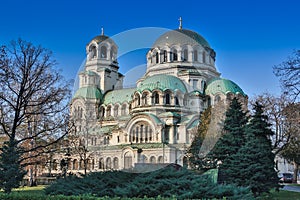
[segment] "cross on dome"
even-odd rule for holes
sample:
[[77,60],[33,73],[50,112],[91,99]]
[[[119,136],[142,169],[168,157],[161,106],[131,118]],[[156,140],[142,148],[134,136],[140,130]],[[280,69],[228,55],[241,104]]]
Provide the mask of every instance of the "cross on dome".
[[182,17],[180,17],[179,20],[179,30],[182,30]]

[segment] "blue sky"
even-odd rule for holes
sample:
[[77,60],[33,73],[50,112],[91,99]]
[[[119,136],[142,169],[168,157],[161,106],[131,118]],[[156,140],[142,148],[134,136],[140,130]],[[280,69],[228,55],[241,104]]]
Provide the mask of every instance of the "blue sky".
[[[200,0],[182,1],[175,0],[171,1],[119,1],[87,0],[83,1],[59,0],[44,1],[38,0],[0,0],[0,44],[5,44],[14,39],[21,38],[52,50],[56,59],[66,78],[75,78],[79,67],[85,57],[85,45],[95,36],[100,34],[102,26],[106,35],[111,36],[136,28],[153,27],[172,29],[178,28],[178,19],[181,15],[183,19],[183,28],[194,30],[203,36],[217,53],[216,61],[217,69],[221,72],[222,77],[230,79],[237,83],[251,97],[256,94],[268,91],[275,94],[280,94],[280,88],[278,80],[272,73],[272,67],[282,62],[296,49],[300,49],[300,17],[299,12],[300,2],[296,0],[275,1],[251,0],[204,1]],[[125,74],[128,70],[146,62],[145,49],[126,54],[119,59],[120,71]]]

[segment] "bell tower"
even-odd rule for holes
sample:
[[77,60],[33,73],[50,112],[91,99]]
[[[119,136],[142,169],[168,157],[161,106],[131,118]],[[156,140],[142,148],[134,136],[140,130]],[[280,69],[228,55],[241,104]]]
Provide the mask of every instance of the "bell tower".
[[107,91],[117,89],[121,89],[123,85],[123,78],[124,76],[120,73],[118,71],[119,68],[117,60],[118,47],[113,40],[104,34],[104,28],[101,29],[101,34],[93,38],[86,46],[86,58],[85,71],[91,71],[95,72],[98,76],[97,85],[103,94]]

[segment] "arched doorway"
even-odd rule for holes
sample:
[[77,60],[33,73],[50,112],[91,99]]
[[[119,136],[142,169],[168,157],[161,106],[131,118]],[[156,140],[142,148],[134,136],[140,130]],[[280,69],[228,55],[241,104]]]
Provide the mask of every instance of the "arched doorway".
[[130,152],[126,152],[124,155],[124,169],[128,169],[132,168],[132,154],[131,156]]

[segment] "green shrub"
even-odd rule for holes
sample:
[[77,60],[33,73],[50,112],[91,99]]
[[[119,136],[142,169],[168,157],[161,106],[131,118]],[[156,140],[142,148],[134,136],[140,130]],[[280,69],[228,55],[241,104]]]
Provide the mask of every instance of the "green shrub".
[[163,198],[191,199],[212,198],[222,199],[224,197],[231,199],[252,199],[253,197],[249,189],[245,188],[237,187],[233,185],[219,185],[214,182],[210,176],[202,176],[194,172],[185,169],[177,170],[170,168],[165,168],[163,169],[147,173],[136,174],[119,171],[99,172],[90,174],[83,178],[72,176],[57,181],[45,189],[45,193],[49,195],[65,195],[69,196],[74,195],[87,195],[101,197],[139,198],[144,198],[145,196],[149,198],[156,198],[159,196]]

